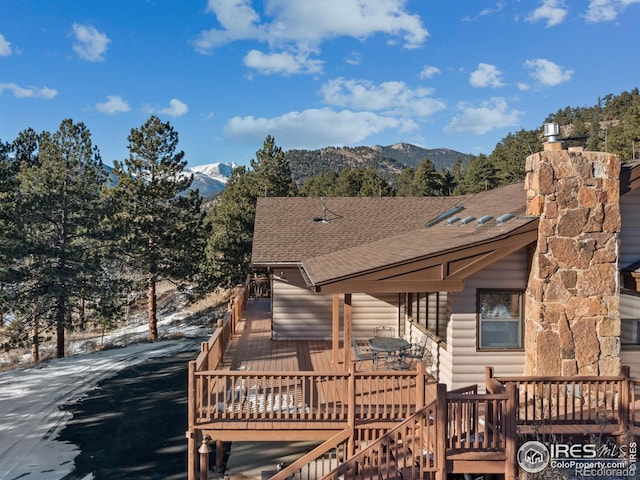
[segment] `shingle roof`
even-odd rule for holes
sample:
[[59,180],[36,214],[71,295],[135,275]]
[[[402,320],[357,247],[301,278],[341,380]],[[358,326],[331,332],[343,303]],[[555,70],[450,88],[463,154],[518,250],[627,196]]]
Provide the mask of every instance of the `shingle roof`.
[[[474,195],[453,197],[325,198],[328,223],[312,220],[316,216],[322,218],[324,214],[323,204],[319,198],[259,198],[257,208],[252,257],[253,265],[273,265],[291,262],[301,264],[310,281],[315,284],[355,275],[359,273],[411,262],[416,259],[458,249],[481,242],[503,237],[536,219],[525,216],[525,191],[522,183],[518,183]],[[425,223],[457,205],[461,205],[464,209],[455,215],[461,219],[470,216],[476,218],[465,226],[459,221],[449,225],[445,220],[426,229]],[[495,219],[506,213],[514,214],[514,218],[498,226]],[[487,224],[478,225],[476,219],[486,215],[494,217]]]
[[[467,197],[333,197],[321,199],[317,197],[264,197],[258,199],[256,212],[252,256],[252,264],[270,264],[282,262],[299,262],[307,258],[361,245],[402,233],[422,228],[425,221],[463,201]],[[314,217],[324,217],[323,202],[327,209],[328,223],[314,221]]]

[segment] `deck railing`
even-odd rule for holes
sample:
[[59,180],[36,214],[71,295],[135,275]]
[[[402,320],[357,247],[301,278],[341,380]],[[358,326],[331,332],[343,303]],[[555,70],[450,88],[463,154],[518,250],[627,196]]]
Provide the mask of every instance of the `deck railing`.
[[223,361],[225,351],[233,335],[246,307],[249,296],[251,282],[249,279],[238,288],[235,294],[230,300],[227,306],[227,311],[223,318],[218,320],[217,327],[207,342],[201,343],[201,351],[196,360],[189,363],[188,390],[189,401],[188,406],[188,429],[187,433],[188,445],[188,475],[190,479],[195,477],[197,469],[197,459],[196,450],[198,442],[203,439],[195,429],[197,413],[196,372],[215,370]]
[[347,453],[352,435],[351,429],[346,428],[311,451],[307,453],[271,477],[270,480],[283,480],[287,479],[296,480],[317,480],[327,475],[343,463],[348,456]]
[[636,429],[640,432],[640,379],[631,378],[629,381],[629,410],[628,414],[629,422],[629,427]]
[[418,364],[417,370],[397,372],[388,371],[356,372],[353,366],[349,372],[280,372],[223,371],[217,370],[203,371],[193,370],[193,391],[194,426],[215,422],[239,420],[257,422],[270,422],[280,420],[304,422],[341,422],[345,424],[364,421],[392,421],[409,416],[424,404],[425,384],[424,365]]
[[223,317],[217,321],[217,327],[212,334],[207,342],[201,343],[201,351],[195,361],[196,371],[211,370],[215,370],[223,361],[224,357],[224,353],[232,337],[235,333],[237,326],[246,308],[252,286],[254,279],[248,278],[246,282],[238,287],[236,292],[229,300],[227,307],[227,311]]
[[437,458],[436,403],[435,401],[416,412],[404,421],[358,452],[328,474],[324,476],[322,480],[337,480],[345,478],[356,478],[360,480],[365,480],[423,478],[424,474],[437,471],[436,458]]
[[[474,460],[482,460],[483,453],[491,454],[489,459],[504,465],[505,478],[513,479],[515,475],[515,424],[508,419],[513,417],[516,400],[515,386],[511,384],[501,389],[502,393],[479,394],[476,386],[447,393],[445,385],[439,384],[436,393],[436,400],[416,412],[401,423],[367,445],[326,476],[322,480],[337,480],[343,478],[356,478],[360,480],[436,478],[442,480],[446,478],[448,465],[456,454],[474,452]],[[291,477],[276,476],[274,480]]]
[[568,425],[580,429],[586,434],[605,433],[614,433],[619,434],[631,428],[637,431],[640,426],[640,381],[629,377],[629,367],[623,367],[621,376],[598,376],[548,377],[537,376],[525,377],[493,377],[492,370],[488,367],[487,377],[492,382],[503,384],[511,381],[515,384],[518,395],[518,403],[516,411],[516,420],[519,432],[524,434],[568,432]]

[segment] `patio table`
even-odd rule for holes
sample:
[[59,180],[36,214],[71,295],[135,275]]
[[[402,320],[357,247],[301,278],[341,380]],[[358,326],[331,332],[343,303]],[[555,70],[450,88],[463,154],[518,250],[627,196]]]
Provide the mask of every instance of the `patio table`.
[[402,338],[396,337],[389,337],[377,336],[369,339],[368,343],[374,355],[374,366],[377,367],[379,360],[379,354],[382,353],[386,354],[384,364],[387,365],[391,364],[392,367],[400,369],[404,367],[401,356],[401,352],[411,346],[409,342]]

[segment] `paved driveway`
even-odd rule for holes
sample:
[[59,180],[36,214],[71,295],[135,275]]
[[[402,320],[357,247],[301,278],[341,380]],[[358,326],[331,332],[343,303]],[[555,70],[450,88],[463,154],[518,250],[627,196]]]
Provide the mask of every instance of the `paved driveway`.
[[186,475],[186,460],[187,384],[188,361],[196,358],[199,345],[194,342],[194,350],[151,360],[126,369],[115,376],[99,384],[99,388],[89,393],[86,398],[66,407],[74,415],[60,435],[59,440],[67,441],[79,446],[82,453],[75,459],[75,473],[66,476],[64,480],[91,478],[108,480],[185,479]]

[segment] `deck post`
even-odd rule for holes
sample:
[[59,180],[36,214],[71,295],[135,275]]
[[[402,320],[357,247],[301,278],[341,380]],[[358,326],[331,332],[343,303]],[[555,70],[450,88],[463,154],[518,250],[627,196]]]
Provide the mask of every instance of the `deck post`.
[[196,405],[195,377],[196,361],[189,361],[188,388],[188,430],[186,435],[188,440],[188,480],[196,480],[197,463],[196,452],[197,448],[195,427]]
[[352,362],[351,340],[352,332],[352,293],[344,293],[344,340],[343,344],[344,348],[344,353],[345,371],[349,369],[349,366]]
[[[332,299],[332,362],[337,365],[340,359],[339,352],[340,319],[339,294],[333,294]],[[347,338],[345,337],[344,345],[346,346],[348,342]]]
[[618,421],[623,435],[618,437],[622,443],[627,440],[627,435],[629,431],[629,409],[631,401],[630,394],[630,366],[621,366],[621,375],[623,378],[620,382],[619,390],[620,392],[618,402],[619,402],[618,409]]
[[224,445],[223,441],[220,440],[216,440],[216,468],[221,472],[224,468]]
[[425,377],[426,379],[426,365],[422,362],[417,362],[417,368],[416,391],[416,411],[420,410],[425,406],[426,384]]
[[489,379],[494,378],[494,367],[490,366],[486,366],[485,369],[485,385],[488,385],[489,383]]
[[516,480],[516,447],[517,437],[516,414],[518,403],[518,394],[515,382],[508,382],[506,386],[507,399],[506,404],[506,409],[504,417],[505,455],[505,480]]
[[200,463],[199,467],[200,469],[200,473],[199,480],[209,480],[209,453],[212,451],[208,444],[210,437],[206,436],[202,439],[202,443],[197,452],[200,454]]
[[356,364],[351,361],[348,365],[349,372],[348,383],[348,402],[347,423],[351,433],[348,442],[346,455],[347,459],[353,456],[355,452],[355,431],[356,403],[355,365]]
[[445,384],[438,383],[436,389],[436,440],[435,465],[437,469],[435,476],[435,480],[446,480],[447,476],[446,451],[447,425],[447,388]]

